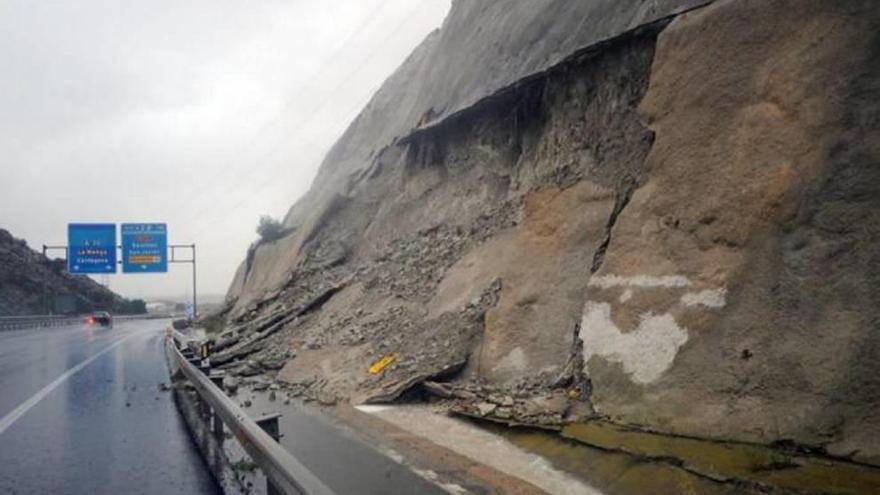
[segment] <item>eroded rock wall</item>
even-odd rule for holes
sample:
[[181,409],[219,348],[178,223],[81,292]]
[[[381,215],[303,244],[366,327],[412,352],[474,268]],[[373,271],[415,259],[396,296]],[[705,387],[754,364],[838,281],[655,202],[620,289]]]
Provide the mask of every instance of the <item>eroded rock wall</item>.
[[[240,374],[272,373],[298,391],[322,400],[391,401],[429,379],[447,383],[429,389],[467,403],[486,390],[491,401],[463,408],[497,418],[540,423],[573,421],[595,413],[617,422],[670,433],[768,443],[789,440],[867,462],[878,462],[878,284],[878,66],[878,6],[864,0],[722,0],[686,12],[702,2],[634,2],[614,10],[600,2],[456,2],[442,31],[432,34],[388,82],[329,154],[312,190],[289,212],[284,239],[259,247],[243,265],[230,292],[229,321],[218,362]],[[478,37],[479,23],[524,27],[519,33],[546,32],[565,57],[539,37],[531,45],[500,28]],[[510,61],[508,79],[481,73],[501,69],[481,57],[492,55]],[[393,362],[377,374],[367,369],[384,356]],[[630,21],[589,31],[611,18]]]
[[[377,166],[392,165],[395,143],[415,129],[433,126],[505,90],[510,90],[563,61],[574,53],[646,24],[705,3],[709,0],[607,0],[576,2],[564,0],[520,0],[500,2],[477,0],[456,0],[441,29],[431,34],[384,84],[327,155],[311,188],[288,212],[284,223],[293,232],[287,242],[294,251],[332,216],[340,203],[352,197],[352,188]],[[288,258],[285,263],[273,263],[264,269],[282,274],[243,273],[228,295],[234,302],[233,316],[241,316],[285,283],[277,281],[297,266]],[[256,253],[272,261],[272,255]]]
[[[284,312],[303,306],[324,288],[337,287],[341,291],[319,309],[299,320],[294,338],[297,355],[280,374],[288,381],[325,379],[336,394],[370,400],[395,397],[418,381],[456,370],[464,377],[512,385],[527,381],[531,387],[546,388],[558,380],[570,358],[591,267],[606,243],[609,221],[638,183],[654,134],[641,123],[637,108],[646,89],[656,35],[663,22],[616,39],[601,50],[582,54],[470,114],[424,131],[380,152],[373,164],[320,221],[321,229],[297,230],[282,240],[257,248],[249,276],[288,276],[290,282],[262,301],[258,313]],[[396,364],[379,376],[363,376],[364,366],[391,352],[397,356]],[[271,258],[277,271],[255,269]],[[274,250],[278,254],[269,258],[259,256]]]

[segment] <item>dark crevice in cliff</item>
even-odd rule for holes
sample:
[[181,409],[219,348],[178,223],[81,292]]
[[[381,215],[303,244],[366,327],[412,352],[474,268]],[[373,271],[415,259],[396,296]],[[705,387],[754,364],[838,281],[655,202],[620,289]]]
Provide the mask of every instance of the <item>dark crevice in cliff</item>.
[[[542,71],[529,75],[478,100],[471,105],[430,123],[416,128],[396,141],[400,144],[408,144],[415,141],[422,140],[427,136],[436,134],[444,129],[466,126],[475,113],[482,113],[488,108],[495,108],[507,106],[519,99],[531,89],[542,88],[547,79],[567,73],[574,66],[580,66],[592,59],[631,40],[647,37],[654,39],[679,14],[675,14],[641,26],[590,46],[577,50],[556,64]],[[534,113],[528,116],[530,120]]]
[[620,187],[615,198],[615,204],[606,224],[604,237],[594,253],[593,259],[590,270],[591,275],[596,273],[601,267],[605,257],[606,252],[610,244],[615,225],[619,216],[627,206],[636,187],[634,181],[629,181]]
[[253,243],[248,247],[245,264],[244,281],[246,282],[251,271],[258,246],[258,243]]
[[552,388],[566,388],[570,394],[577,394],[575,395],[569,395],[570,398],[582,401],[588,401],[592,393],[592,382],[585,372],[583,346],[583,342],[580,338],[581,323],[577,322],[573,327],[571,348],[569,358],[563,371],[552,385]]

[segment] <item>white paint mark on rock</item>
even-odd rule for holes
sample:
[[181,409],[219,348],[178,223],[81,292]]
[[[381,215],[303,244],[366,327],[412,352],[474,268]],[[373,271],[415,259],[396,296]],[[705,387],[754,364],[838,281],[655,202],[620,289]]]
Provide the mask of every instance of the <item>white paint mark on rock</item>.
[[680,347],[688,341],[687,329],[681,328],[669,313],[657,315],[650,313],[643,314],[638,326],[634,331],[623,333],[611,319],[611,304],[588,301],[585,306],[579,337],[583,343],[585,364],[595,354],[610,361],[619,362],[635,382],[646,384],[656,381],[671,365]]
[[726,302],[726,294],[727,290],[724,288],[720,288],[716,289],[709,289],[698,292],[685,293],[681,298],[681,302],[686,306],[695,306],[700,305],[712,308],[720,308],[725,306]]
[[691,284],[690,280],[686,277],[678,275],[657,276],[641,275],[631,276],[606,275],[602,276],[595,276],[591,278],[588,285],[592,287],[599,287],[605,289],[613,287],[638,287],[643,288],[662,287],[666,288],[687,287]]
[[624,303],[628,301],[632,298],[633,294],[633,293],[632,289],[626,289],[621,295],[619,298],[619,302]]

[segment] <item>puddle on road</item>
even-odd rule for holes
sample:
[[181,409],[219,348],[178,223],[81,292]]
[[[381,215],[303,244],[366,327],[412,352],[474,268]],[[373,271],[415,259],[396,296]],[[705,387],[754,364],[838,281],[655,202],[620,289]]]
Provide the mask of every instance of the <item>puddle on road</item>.
[[714,495],[755,494],[865,494],[880,493],[880,469],[822,458],[799,455],[756,445],[715,442],[631,431],[602,421],[568,426],[561,435],[552,432],[479,423],[484,427],[523,449],[546,458],[555,467],[580,477],[608,495],[640,495],[648,493],[664,493]]

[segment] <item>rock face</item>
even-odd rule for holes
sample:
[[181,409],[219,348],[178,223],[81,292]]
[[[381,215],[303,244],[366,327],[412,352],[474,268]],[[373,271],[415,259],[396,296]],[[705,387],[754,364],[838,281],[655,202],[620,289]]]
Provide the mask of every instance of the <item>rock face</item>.
[[[392,76],[329,153],[310,192],[292,208],[285,221],[286,237],[258,247],[241,266],[228,294],[221,363],[244,374],[271,371],[286,360],[277,376],[308,396],[390,401],[428,380],[427,390],[470,403],[461,408],[501,420],[566,422],[591,414],[657,431],[756,442],[792,441],[871,463],[880,463],[880,246],[880,139],[876,131],[880,122],[880,7],[868,0],[720,0],[713,2],[485,2],[458,0],[440,32],[432,34]],[[383,357],[393,362],[376,374],[368,369]],[[534,409],[541,403],[554,404],[550,415]]]
[[121,297],[85,276],[74,276],[67,273],[65,263],[61,260],[51,260],[29,248],[23,240],[16,239],[7,231],[0,228],[0,316],[29,315],[56,313],[82,313],[98,310],[107,310],[117,313],[128,312],[133,309],[133,303]]
[[593,402],[605,415],[680,433],[752,440],[789,439],[824,446],[834,453],[871,455],[877,462],[880,419],[880,311],[875,303],[880,295],[880,221],[880,140],[874,130],[880,117],[880,39],[876,30],[880,9],[866,2],[783,1],[777,2],[725,1],[676,18],[659,37],[649,89],[640,108],[656,138],[646,164],[649,173],[616,220],[604,262],[590,280],[581,331],[588,371],[594,385]]

